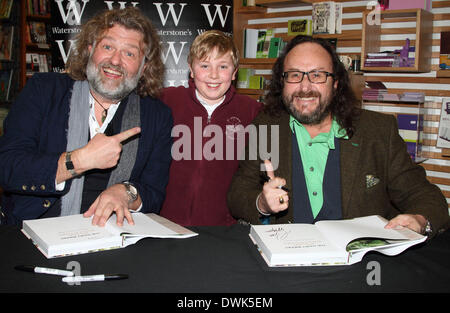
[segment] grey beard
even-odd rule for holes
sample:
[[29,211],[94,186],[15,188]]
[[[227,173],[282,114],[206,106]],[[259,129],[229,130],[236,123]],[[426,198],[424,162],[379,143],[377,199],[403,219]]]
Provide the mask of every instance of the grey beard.
[[[104,65],[102,64],[98,65],[98,67],[89,59],[86,72],[87,79],[92,89],[97,93],[103,97],[112,101],[119,101],[124,98],[132,91],[136,88],[140,78],[142,71],[143,67],[140,68],[138,73],[134,77],[125,79],[116,89],[112,90],[105,88],[102,82],[101,77],[99,74],[99,69]],[[123,73],[126,78],[128,72],[120,68],[119,70]],[[115,66],[109,65],[113,68]]]

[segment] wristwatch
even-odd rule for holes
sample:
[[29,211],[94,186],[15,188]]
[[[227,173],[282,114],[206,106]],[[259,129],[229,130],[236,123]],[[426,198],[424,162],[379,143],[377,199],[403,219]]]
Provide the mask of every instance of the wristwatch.
[[127,194],[129,199],[128,200],[129,204],[130,204],[136,200],[137,200],[138,196],[138,193],[136,187],[131,183],[127,181],[125,181],[121,183],[125,186]]
[[67,151],[69,152],[66,152],[65,160],[65,164],[66,168],[70,173],[72,176],[73,177],[77,176],[78,174],[75,172],[73,163],[71,159],[71,155],[72,151]]
[[431,224],[429,220],[427,220],[427,223],[425,227],[424,234],[426,235],[430,235],[432,232],[432,228]]

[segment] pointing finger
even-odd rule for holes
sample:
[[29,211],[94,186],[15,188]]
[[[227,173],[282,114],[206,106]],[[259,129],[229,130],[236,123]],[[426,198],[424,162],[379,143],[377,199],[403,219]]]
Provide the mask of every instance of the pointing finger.
[[140,133],[141,132],[141,128],[139,127],[135,127],[130,129],[129,129],[113,136],[112,137],[116,138],[120,142],[122,142]]
[[271,160],[264,160],[264,162],[266,170],[267,175],[270,179],[274,179],[275,177],[275,176],[272,164],[270,161]]

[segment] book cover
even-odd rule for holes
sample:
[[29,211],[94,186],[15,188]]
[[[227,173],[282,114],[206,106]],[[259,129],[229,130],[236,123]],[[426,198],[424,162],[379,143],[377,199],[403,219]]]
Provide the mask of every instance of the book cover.
[[268,58],[277,58],[281,52],[284,46],[283,44],[283,40],[282,39],[278,37],[273,37],[275,38],[271,38],[269,49]]
[[12,47],[14,32],[14,26],[10,25],[8,25],[0,24],[0,59],[3,60],[11,60],[12,58]]
[[13,74],[13,70],[11,69],[12,70],[0,71],[0,102],[10,101],[9,95],[11,86],[11,84]]
[[329,1],[327,2],[312,3],[312,12],[313,34],[335,34],[336,25],[336,21],[335,4],[334,2]]
[[260,55],[261,58],[268,58],[269,51],[270,47],[270,42],[273,37],[274,39],[274,30],[272,29],[267,29],[266,32],[263,45],[262,52]]
[[436,146],[440,148],[450,148],[450,98],[443,98],[441,110],[441,113],[439,125],[438,137]]
[[254,69],[248,68],[239,68],[238,72],[238,76],[236,86],[238,88],[249,88],[249,84],[250,78],[255,73]]
[[288,36],[292,36],[301,35],[311,36],[312,34],[312,20],[302,19],[298,19],[294,20],[289,20],[288,23]]
[[267,30],[263,29],[262,29],[258,30],[257,48],[256,53],[256,58],[261,58],[263,57],[264,47]]
[[33,21],[28,23],[29,29],[28,27],[30,34],[29,32],[30,38],[32,43],[44,44],[47,43],[47,32],[45,23],[43,22],[42,22]]
[[244,57],[247,58],[256,58],[256,54],[258,42],[258,34],[259,30],[257,29],[244,29]]
[[264,77],[259,75],[252,75],[254,76],[250,76],[249,81],[249,89],[263,89],[264,87]]

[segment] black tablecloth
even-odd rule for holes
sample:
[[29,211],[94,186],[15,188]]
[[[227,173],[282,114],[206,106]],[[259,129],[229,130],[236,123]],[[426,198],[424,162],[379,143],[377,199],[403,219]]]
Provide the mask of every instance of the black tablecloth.
[[[50,259],[46,259],[17,228],[9,226],[0,226],[0,292],[140,292],[163,293],[254,293],[347,292],[450,292],[450,230],[433,239],[410,249],[397,256],[390,257],[375,253],[368,253],[360,263],[349,266],[273,268],[268,267],[249,238],[249,226],[235,225],[230,227],[191,227],[200,235],[189,239],[144,239],[126,248],[81,255]],[[130,279],[124,280],[82,283],[78,285],[69,285],[61,281],[61,277],[16,271],[13,266],[23,264],[64,269],[73,261],[78,262],[82,275],[88,275],[106,273],[127,273]],[[374,285],[374,263],[378,271]]]

